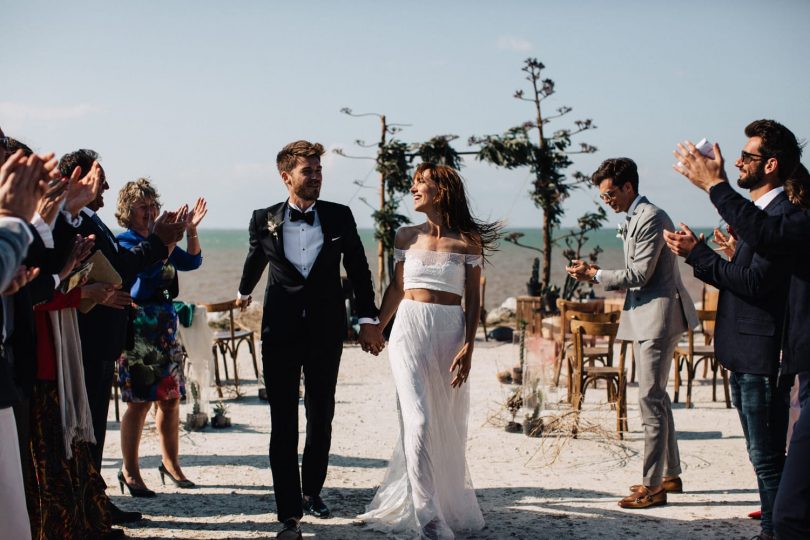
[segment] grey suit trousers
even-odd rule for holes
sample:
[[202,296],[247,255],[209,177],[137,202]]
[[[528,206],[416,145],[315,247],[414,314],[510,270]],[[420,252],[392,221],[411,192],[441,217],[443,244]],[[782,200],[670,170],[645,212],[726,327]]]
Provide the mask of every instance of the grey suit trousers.
[[639,389],[639,403],[644,431],[645,442],[643,464],[643,484],[648,487],[659,485],[664,476],[677,476],[681,474],[680,459],[670,400],[667,390],[667,383],[673,359],[674,350],[680,337],[680,333],[670,337],[651,339],[633,342]]

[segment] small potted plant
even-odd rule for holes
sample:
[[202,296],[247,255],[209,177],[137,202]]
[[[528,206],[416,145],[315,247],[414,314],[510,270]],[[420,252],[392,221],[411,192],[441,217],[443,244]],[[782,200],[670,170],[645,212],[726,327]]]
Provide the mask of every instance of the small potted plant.
[[530,278],[526,285],[527,285],[527,294],[530,296],[540,296],[541,290],[541,284],[539,280],[539,274],[540,258],[534,257],[532,265],[532,269]]
[[523,433],[530,437],[541,437],[543,430],[543,420],[540,415],[543,404],[543,394],[539,387],[539,379],[534,379],[531,390],[528,395],[523,401],[527,412],[524,417],[523,429]]
[[510,412],[512,419],[506,424],[505,431],[511,433],[520,433],[522,430],[522,425],[514,420],[516,415],[523,406],[522,391],[522,387],[517,387],[511,396],[506,400],[506,409]]
[[214,415],[211,421],[212,427],[217,428],[226,428],[231,426],[231,419],[226,415],[228,410],[226,406],[221,400],[214,405],[213,410]]
[[195,431],[203,429],[208,424],[208,418],[207,414],[201,411],[199,385],[195,382],[190,383],[190,390],[192,397],[192,412],[187,414],[185,425],[185,429],[189,431]]

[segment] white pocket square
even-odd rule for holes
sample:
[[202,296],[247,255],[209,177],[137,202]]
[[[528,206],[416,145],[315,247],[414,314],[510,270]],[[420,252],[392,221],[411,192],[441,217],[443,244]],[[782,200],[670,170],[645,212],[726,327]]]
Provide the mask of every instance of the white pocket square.
[[331,239],[331,241],[335,241],[340,239],[341,238],[343,237],[341,236],[337,236],[339,237],[335,237]]

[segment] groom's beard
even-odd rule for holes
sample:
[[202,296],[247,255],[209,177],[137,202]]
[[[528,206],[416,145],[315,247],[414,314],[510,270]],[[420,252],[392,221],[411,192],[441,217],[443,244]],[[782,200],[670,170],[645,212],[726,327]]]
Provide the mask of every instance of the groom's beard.
[[319,195],[321,186],[320,182],[316,184],[306,184],[298,186],[294,189],[295,195],[299,198],[306,201],[316,201],[319,197]]

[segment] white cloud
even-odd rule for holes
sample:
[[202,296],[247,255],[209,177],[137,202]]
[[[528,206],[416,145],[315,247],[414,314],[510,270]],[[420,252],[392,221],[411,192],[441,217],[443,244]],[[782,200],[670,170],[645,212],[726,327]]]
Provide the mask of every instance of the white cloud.
[[501,36],[498,40],[497,45],[499,49],[520,52],[527,52],[532,50],[532,44],[527,40],[512,36]]
[[6,102],[0,102],[0,118],[12,121],[47,121],[72,120],[84,117],[99,110],[98,107],[88,104],[80,104],[65,106],[51,106],[31,105],[22,103]]

